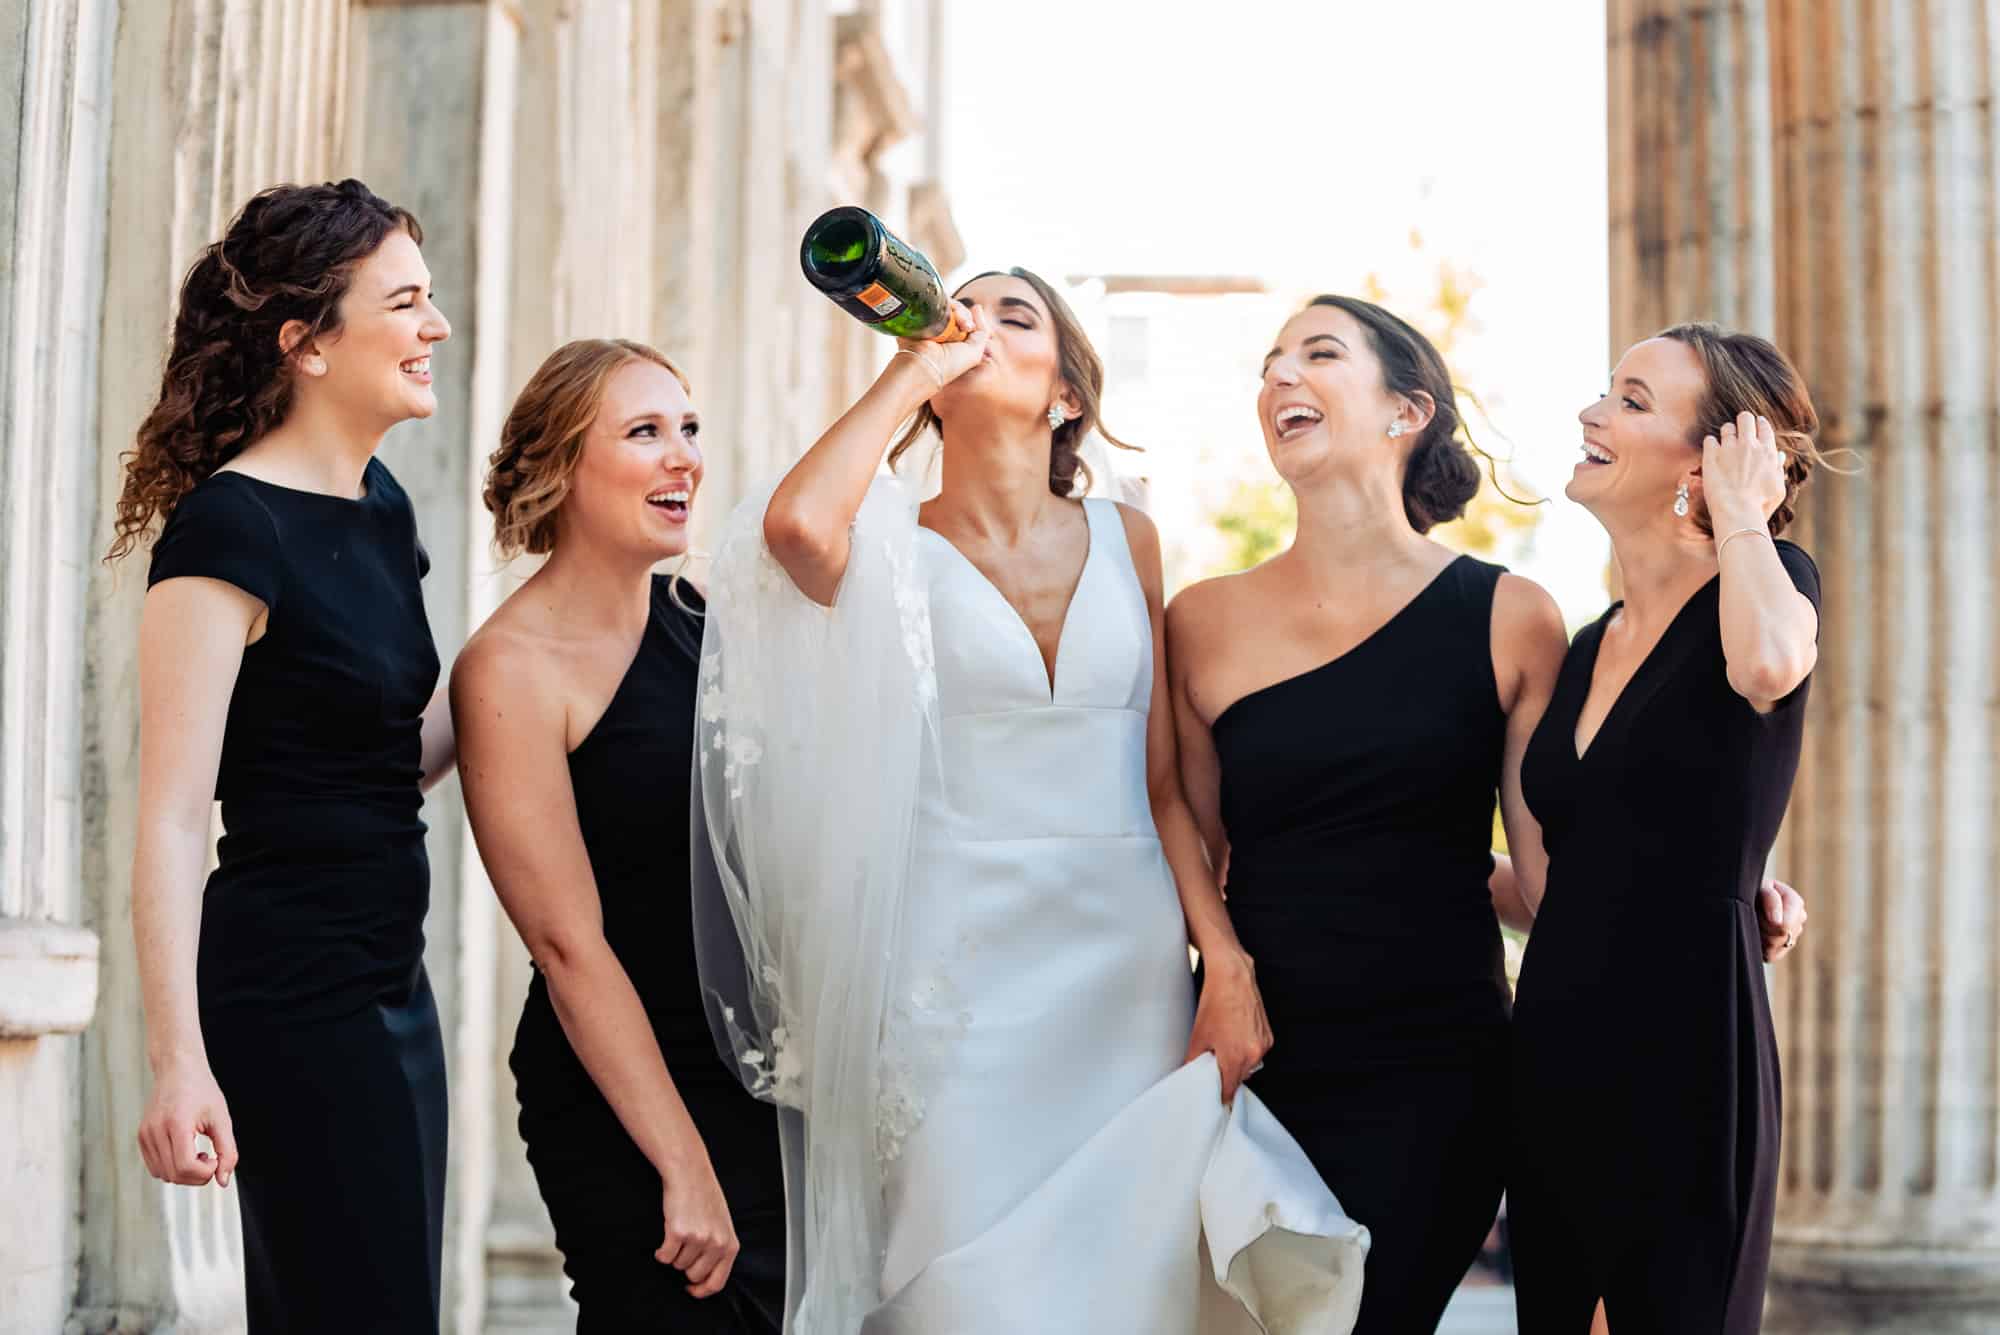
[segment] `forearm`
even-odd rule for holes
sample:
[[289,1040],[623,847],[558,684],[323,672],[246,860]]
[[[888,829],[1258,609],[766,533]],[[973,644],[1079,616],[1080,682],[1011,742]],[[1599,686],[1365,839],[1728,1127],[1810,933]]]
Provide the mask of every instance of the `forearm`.
[[814,444],[777,485],[767,508],[764,524],[767,546],[805,592],[817,598],[820,591],[810,587],[844,571],[847,535],[896,428],[911,417],[939,386],[932,374],[913,356],[896,356],[866,392]]
[[649,1019],[628,974],[602,938],[591,943],[538,958],[556,1015],[576,1055],[637,1146],[663,1178],[707,1162],[706,1149],[666,1066]]
[[1489,879],[1489,892],[1496,915],[1503,925],[1517,931],[1525,933],[1531,929],[1534,917],[1534,907],[1519,880],[1514,860],[1507,854],[1495,851],[1493,855],[1494,869]]
[[206,859],[207,832],[160,823],[144,823],[139,831],[133,869],[132,921],[145,1022],[148,1063],[155,1072],[177,1061],[206,1062],[197,991],[197,962],[202,884],[201,869]]
[[1154,802],[1155,822],[1184,913],[1190,943],[1205,959],[1245,954],[1232,923],[1192,813],[1185,801],[1171,797]]

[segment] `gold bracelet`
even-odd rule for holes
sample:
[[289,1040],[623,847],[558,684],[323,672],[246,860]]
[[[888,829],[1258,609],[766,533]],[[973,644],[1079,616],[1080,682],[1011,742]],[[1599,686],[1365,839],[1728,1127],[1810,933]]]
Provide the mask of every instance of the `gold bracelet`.
[[1767,527],[1746,527],[1734,530],[1718,541],[1716,547],[1718,562],[1727,543],[1737,537],[1752,534],[1762,535],[1767,538],[1771,537]]
[[895,355],[900,356],[907,355],[920,362],[932,376],[939,390],[943,389],[945,381],[942,373],[928,356],[908,347],[899,347]]

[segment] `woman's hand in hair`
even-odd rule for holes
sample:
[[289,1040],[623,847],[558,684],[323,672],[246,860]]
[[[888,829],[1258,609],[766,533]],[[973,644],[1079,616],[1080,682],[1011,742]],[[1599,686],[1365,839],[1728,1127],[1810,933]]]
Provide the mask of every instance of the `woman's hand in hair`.
[[1763,528],[1786,496],[1785,462],[1770,421],[1746,412],[1704,440],[1699,484],[1718,538],[1738,530]]

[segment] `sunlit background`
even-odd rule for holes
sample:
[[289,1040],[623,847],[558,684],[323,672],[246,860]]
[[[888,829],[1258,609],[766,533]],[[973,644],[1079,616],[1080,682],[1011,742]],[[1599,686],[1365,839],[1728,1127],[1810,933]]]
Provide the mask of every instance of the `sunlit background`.
[[956,276],[1017,263],[1064,283],[1107,360],[1106,425],[1146,454],[1110,456],[1121,476],[1146,480],[1145,500],[1162,527],[1172,586],[1266,557],[1289,535],[1289,501],[1267,461],[1254,410],[1259,364],[1282,322],[1312,294],[1331,291],[1375,298],[1432,336],[1454,371],[1474,442],[1499,458],[1506,490],[1544,506],[1508,503],[1490,483],[1466,521],[1439,533],[1449,544],[1491,556],[1550,588],[1573,625],[1603,610],[1607,548],[1600,527],[1560,496],[1581,444],[1575,415],[1608,375],[1604,8],[1591,0],[1550,0],[1532,7],[1425,0],[1390,5],[1249,0],[1226,8],[1184,0],[1144,5],[1013,0],[950,9],[943,156],[967,261]]

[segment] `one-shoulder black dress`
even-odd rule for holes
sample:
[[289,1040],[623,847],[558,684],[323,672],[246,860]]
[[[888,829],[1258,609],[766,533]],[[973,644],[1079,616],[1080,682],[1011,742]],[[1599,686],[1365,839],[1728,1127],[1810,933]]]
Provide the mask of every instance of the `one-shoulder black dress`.
[[216,786],[225,830],[202,903],[197,980],[200,1021],[212,1069],[227,1103],[241,1158],[232,1186],[242,1211],[249,1329],[253,1332],[437,1331],[448,1109],[440,1027],[422,960],[429,880],[420,809],[421,719],[440,672],[418,581],[428,569],[409,499],[383,464],[370,461],[359,500],[296,490],[226,471],[209,477],[179,502],[154,548],[148,584],[184,576],[224,580],[263,601],[268,630],[245,650],[230,702]]
[[1420,1335],[1433,1329],[1492,1226],[1500,1202],[1505,1141],[1508,1004],[1498,924],[1490,898],[1491,841],[1506,729],[1491,656],[1491,616],[1501,567],[1461,556],[1369,639],[1317,669],[1252,693],[1225,709],[1212,726],[1222,772],[1222,812],[1230,842],[1227,903],[1239,937],[1253,958],[1276,1045],[1249,1084],[1299,1142],[1348,1214],[1372,1231],[1356,1335]]
[[704,1010],[695,960],[689,875],[690,798],[701,621],[699,593],[683,582],[676,601],[666,577],[655,577],[652,617],[634,659],[604,713],[568,758],[578,819],[600,899],[605,937],[640,995],[674,1083],[705,1143],[742,1247],[723,1292],[701,1300],[688,1296],[684,1274],[654,1258],[663,1234],[661,1177],[630,1137],[568,1042],[540,973],[533,978],[510,1060],[521,1108],[519,1127],[579,1305],[579,1332],[672,1332],[676,1335],[776,1335],[784,1307],[786,1214],[775,1108],[752,1098],[719,1058]]
[[[1574,736],[1611,611],[1576,637],[1523,763],[1523,786],[1550,855],[1546,893],[1522,963],[1515,1014],[1514,1138],[1508,1203],[1522,1331],[1584,1335],[1599,1296],[1618,1335],[1697,1332],[1749,1335],[1759,1328],[1771,1242],[1779,1141],[1779,1068],[1764,978],[1756,896],[1799,766],[1809,680],[1762,716],[1728,685],[1720,635],[1718,577],[1691,597],[1614,703],[1581,757]],[[1777,550],[1795,585],[1818,605],[1819,575],[1803,549],[1781,541]]]

